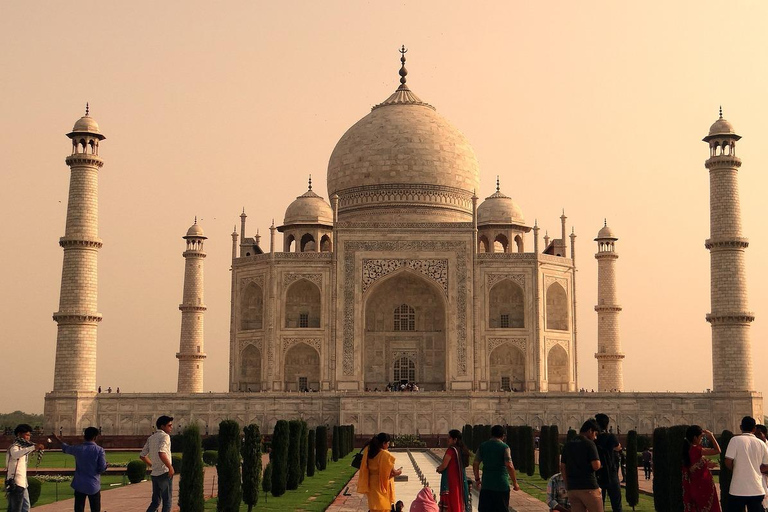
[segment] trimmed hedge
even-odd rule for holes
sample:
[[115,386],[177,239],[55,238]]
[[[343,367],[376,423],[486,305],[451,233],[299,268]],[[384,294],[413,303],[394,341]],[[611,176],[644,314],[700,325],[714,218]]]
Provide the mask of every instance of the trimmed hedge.
[[550,458],[549,441],[550,443],[549,428],[548,424],[541,427],[539,438],[539,474],[542,479],[548,480],[551,475],[549,468]]
[[299,484],[300,458],[299,452],[301,428],[301,424],[300,420],[289,420],[289,442],[287,467],[286,490],[293,490],[297,489]]
[[307,472],[308,452],[308,426],[305,421],[301,421],[301,427],[299,447],[299,483],[303,482]]
[[471,450],[473,446],[472,435],[473,429],[471,425],[467,424],[466,423],[462,429],[462,439],[466,447]]
[[720,498],[722,510],[727,510],[728,506],[728,499],[732,477],[732,471],[727,468],[725,464],[725,454],[729,443],[734,436],[732,432],[728,430],[723,430],[719,439],[718,438],[718,443],[721,449],[720,458],[720,474],[719,478],[720,488]]
[[206,465],[213,466],[217,465],[218,459],[218,455],[219,455],[217,450],[207,450],[202,453],[202,460]]
[[129,462],[126,468],[126,475],[130,483],[137,483],[142,481],[145,479],[147,471],[147,464],[142,460],[134,460]]
[[28,493],[30,502],[30,506],[33,507],[38,501],[41,494],[42,486],[42,481],[36,478],[32,477],[28,477],[27,481],[28,483]]
[[278,497],[283,495],[286,490],[288,470],[289,431],[289,423],[285,420],[278,420],[275,426],[274,433],[272,439],[272,481],[271,492],[273,496]]
[[559,430],[557,425],[550,425],[549,432],[549,440],[548,445],[549,455],[548,468],[549,474],[548,478],[559,472],[560,464],[560,457]]
[[270,461],[264,469],[263,477],[262,482],[262,490],[264,494],[265,502],[267,501],[267,495],[271,492],[272,486],[272,479],[273,467]]
[[204,512],[204,469],[203,465],[201,439],[198,425],[194,422],[184,430],[182,446],[184,446],[183,459],[187,462],[181,467],[178,497],[178,502],[180,509],[186,512]]
[[323,426],[318,426],[316,430],[316,466],[319,471],[324,471],[327,466],[327,454],[328,450],[327,441],[327,427]]
[[681,456],[683,449],[685,435],[688,425],[677,425],[669,428],[668,432],[669,438],[669,457],[670,501],[670,509],[673,511],[683,511],[684,508],[682,486]]
[[251,512],[254,506],[258,503],[259,487],[262,472],[261,449],[261,437],[258,425],[252,424],[244,428],[244,442],[242,450],[242,481],[243,501],[248,507],[248,512]]
[[182,456],[180,455],[172,455],[172,465],[175,473],[181,474],[182,469],[183,465],[182,460]]
[[668,431],[667,427],[659,427],[654,430],[653,437],[653,466],[654,470],[653,485],[653,491],[654,507],[657,512],[671,512],[670,503],[671,488],[670,461],[670,447]]
[[340,452],[340,446],[339,448],[340,440],[340,435],[341,437],[339,426],[334,425],[332,429],[332,458],[333,462],[337,462],[339,458]]
[[535,450],[534,431],[532,427],[528,426],[524,426],[522,436],[524,441],[526,464],[526,474],[529,476],[533,476],[536,470],[535,463]]
[[240,456],[241,448],[241,434],[239,424],[233,420],[223,420],[219,426],[219,457],[217,465],[218,491],[217,512],[238,512],[242,499]]
[[309,429],[307,437],[307,454],[306,475],[310,477],[314,476],[316,468],[316,434],[315,429]]
[[628,454],[626,463],[625,480],[626,485],[625,494],[627,504],[634,508],[639,502],[638,462],[638,457],[632,455],[638,453],[638,436],[636,430],[630,430],[627,435],[627,444],[626,449]]

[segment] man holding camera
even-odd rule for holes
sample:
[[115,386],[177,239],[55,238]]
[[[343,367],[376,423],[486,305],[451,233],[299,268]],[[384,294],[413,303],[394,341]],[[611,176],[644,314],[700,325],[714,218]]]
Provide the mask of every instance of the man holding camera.
[[5,488],[7,493],[8,505],[8,512],[30,512],[30,501],[28,489],[27,470],[28,457],[30,453],[44,450],[44,445],[30,442],[32,427],[27,424],[19,424],[14,431],[16,439],[8,449],[6,455],[6,464],[7,472]]

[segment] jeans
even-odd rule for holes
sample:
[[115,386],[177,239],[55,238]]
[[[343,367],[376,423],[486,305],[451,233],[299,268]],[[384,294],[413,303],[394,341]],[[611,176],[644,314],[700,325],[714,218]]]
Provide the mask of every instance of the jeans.
[[7,512],[29,512],[30,508],[31,508],[28,490],[27,488],[20,487],[16,487],[15,490],[7,494],[8,505]]
[[606,486],[602,488],[602,501],[604,507],[606,496],[607,494],[610,499],[611,505],[613,512],[622,512],[622,500],[621,489],[617,474],[609,475],[609,480]]
[[645,479],[648,480],[651,478],[651,463],[649,462],[643,464]]
[[84,512],[86,497],[88,498],[89,506],[91,512],[101,512],[101,496],[100,491],[90,495],[76,491],[74,493],[75,500],[74,507],[74,512]]
[[764,512],[762,505],[764,495],[756,496],[735,496],[729,494],[727,512],[744,512],[745,506],[747,511],[748,512]]
[[162,502],[162,512],[170,512],[172,503],[172,479],[166,474],[158,476],[152,476],[152,500],[146,512],[156,512],[161,502]]

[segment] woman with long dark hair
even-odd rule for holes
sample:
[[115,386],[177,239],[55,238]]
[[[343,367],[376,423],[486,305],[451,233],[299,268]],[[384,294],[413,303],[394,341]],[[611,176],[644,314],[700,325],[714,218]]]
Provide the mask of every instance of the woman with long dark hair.
[[369,512],[390,512],[395,501],[394,484],[393,478],[402,474],[402,468],[394,469],[395,457],[388,450],[391,439],[387,433],[379,433],[371,439],[363,452],[362,462],[359,472],[357,493],[367,494]]
[[443,505],[442,510],[450,512],[465,512],[469,510],[469,489],[465,469],[469,464],[469,451],[462,441],[462,433],[455,429],[448,432],[448,446],[437,472],[442,474],[440,490],[440,498]]
[[[684,510],[688,512],[721,512],[720,505],[710,468],[716,464],[705,457],[719,454],[721,450],[712,432],[703,429],[697,425],[690,425],[686,431],[682,452],[682,478]],[[709,441],[711,448],[704,448],[701,443],[705,435]]]

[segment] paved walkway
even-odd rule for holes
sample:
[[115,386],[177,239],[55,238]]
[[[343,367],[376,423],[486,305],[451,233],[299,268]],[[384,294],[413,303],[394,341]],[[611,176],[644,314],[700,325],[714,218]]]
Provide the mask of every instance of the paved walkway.
[[[396,482],[396,498],[403,501],[405,506],[404,510],[408,511],[412,501],[423,487],[406,452],[393,452],[397,460],[396,467],[403,466],[403,474],[409,477],[407,482]],[[366,496],[356,493],[358,476],[356,473],[347,486],[328,508],[327,512],[368,512]],[[516,492],[512,491],[509,504],[512,512],[548,512],[549,508],[541,501],[521,491]],[[432,457],[425,452],[419,452],[413,451],[412,455],[427,479],[429,485],[435,493],[439,493],[440,476],[435,471],[439,463]],[[477,491],[472,491],[472,510],[476,511],[479,498]]]
[[[106,491],[102,491],[102,512],[146,512],[151,497],[152,489],[151,482],[147,480],[139,483],[127,485]],[[47,512],[71,512],[74,507],[74,498],[36,507],[34,511]],[[204,492],[206,498],[217,495],[216,472],[216,467],[205,467]],[[179,478],[173,477],[173,511],[179,511],[177,502]]]

